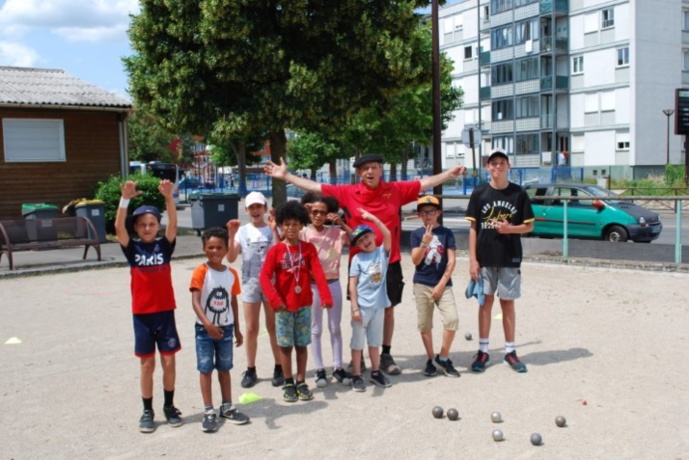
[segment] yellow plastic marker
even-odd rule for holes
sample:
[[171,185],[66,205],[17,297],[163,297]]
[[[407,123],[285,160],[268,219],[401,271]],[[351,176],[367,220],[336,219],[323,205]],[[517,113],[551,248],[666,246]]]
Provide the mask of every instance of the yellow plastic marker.
[[254,393],[250,392],[243,392],[239,397],[239,402],[240,404],[245,405],[253,403],[258,401],[262,399],[262,397]]
[[17,337],[12,337],[5,342],[6,345],[11,345],[22,344],[22,340]]

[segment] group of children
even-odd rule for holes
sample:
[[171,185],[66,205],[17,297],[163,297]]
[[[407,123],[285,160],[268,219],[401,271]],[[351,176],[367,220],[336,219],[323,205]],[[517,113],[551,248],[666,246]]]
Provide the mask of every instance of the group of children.
[[[301,202],[289,201],[269,212],[264,195],[253,191],[244,199],[250,222],[242,226],[237,218],[228,222],[226,228],[211,228],[203,231],[202,240],[206,261],[193,271],[189,289],[196,318],[195,332],[197,364],[204,407],[202,429],[208,433],[218,430],[218,416],[234,424],[246,424],[250,419],[232,404],[230,371],[233,366],[233,348],[246,343],[247,367],[240,385],[247,389],[257,384],[256,357],[262,303],[275,364],[271,385],[282,388],[284,401],[312,400],[313,394],[305,380],[309,344],[315,365],[315,386],[324,387],[328,382],[321,345],[325,310],[333,357],[332,379],[361,392],[366,386],[362,377],[363,351],[367,345],[371,362],[370,382],[382,388],[392,385],[379,368],[379,348],[382,344],[384,311],[390,305],[385,282],[392,237],[389,229],[375,216],[363,209],[357,211],[383,235],[383,245],[377,246],[373,226],[360,225],[352,229],[339,217],[337,200],[308,193]],[[175,246],[177,221],[171,183],[163,180],[158,189],[165,198],[168,221],[164,236],[158,237],[161,214],[153,205],[136,208],[127,227],[128,201],[141,193],[130,180],[124,184],[116,221],[117,236],[131,268],[132,310],[134,315],[135,353],[141,360],[141,387],[144,410],[139,422],[140,432],[152,432],[155,428],[152,400],[156,345],[161,355],[165,398],[163,409],[168,425],[181,426],[181,412],[174,406],[175,354],[181,348],[174,318],[175,302],[170,273],[170,258]],[[485,369],[492,302],[497,290],[506,320],[506,363],[521,373],[527,370],[514,351],[514,299],[519,296],[519,267],[521,250],[500,251],[500,257],[511,262],[490,268],[480,259],[496,255],[479,243],[490,232],[495,243],[500,235],[525,233],[533,219],[526,195],[492,180],[490,189],[476,189],[466,214],[472,225],[470,233],[470,277],[483,281],[486,303],[479,311],[480,348],[471,367],[476,373]],[[453,232],[437,222],[442,212],[439,200],[431,195],[418,198],[417,213],[424,225],[410,234],[411,259],[415,267],[413,292],[417,307],[419,330],[427,357],[424,375],[433,376],[439,369],[447,376],[460,377],[448,355],[459,323],[452,287],[456,246]],[[340,280],[340,263],[343,247],[348,244],[360,250],[350,259],[348,289],[351,305],[351,375],[344,370],[342,333],[343,295]],[[443,324],[442,345],[435,355],[432,337],[432,315],[437,307]],[[222,402],[217,414],[213,406],[212,373],[215,368],[220,385]],[[237,295],[242,294],[246,338],[239,327]],[[502,176],[506,154],[489,157],[496,163],[495,170]],[[233,262],[242,254],[241,276],[223,261]],[[494,214],[496,203],[513,211]],[[296,373],[292,365],[292,350],[296,354]],[[487,202],[481,195],[490,194]]]

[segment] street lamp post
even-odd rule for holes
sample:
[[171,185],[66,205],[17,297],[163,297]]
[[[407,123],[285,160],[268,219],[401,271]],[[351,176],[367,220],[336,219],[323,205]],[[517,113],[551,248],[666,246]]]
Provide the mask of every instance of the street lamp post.
[[670,127],[670,117],[673,115],[674,111],[673,109],[663,109],[662,111],[667,118],[666,141],[666,165],[670,164],[669,150],[670,151],[669,147]]

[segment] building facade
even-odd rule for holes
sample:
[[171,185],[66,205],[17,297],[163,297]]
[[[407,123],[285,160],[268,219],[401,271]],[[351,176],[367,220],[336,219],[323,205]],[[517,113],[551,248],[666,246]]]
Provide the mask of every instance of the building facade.
[[[446,165],[461,164],[473,167],[493,148],[500,147],[508,152],[515,167],[571,166],[585,169],[588,175],[604,175],[615,167],[630,179],[662,171],[668,158],[672,164],[684,163],[683,137],[674,135],[674,115],[665,114],[674,107],[675,89],[689,86],[689,0],[468,0],[439,10],[440,49],[454,60],[453,83],[464,89],[464,105],[443,135],[442,147]],[[480,141],[473,152],[462,133],[471,128],[479,132]]]

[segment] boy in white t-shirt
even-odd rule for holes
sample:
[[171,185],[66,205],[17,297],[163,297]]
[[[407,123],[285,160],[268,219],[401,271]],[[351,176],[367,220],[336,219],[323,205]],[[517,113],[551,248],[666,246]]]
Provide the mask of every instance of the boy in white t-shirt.
[[280,360],[279,348],[275,337],[275,317],[261,289],[258,278],[268,250],[276,240],[276,229],[271,216],[268,224],[265,220],[265,215],[268,210],[266,199],[261,192],[251,192],[246,196],[245,201],[246,210],[250,218],[250,222],[241,227],[238,219],[230,220],[227,224],[230,242],[227,260],[232,264],[242,253],[242,261],[241,270],[243,290],[243,306],[246,325],[246,344],[247,368],[240,383],[243,388],[252,388],[257,382],[256,361],[258,337],[260,326],[260,310],[263,303],[266,326],[275,363],[272,381],[273,387],[281,387],[284,383],[284,378]]

